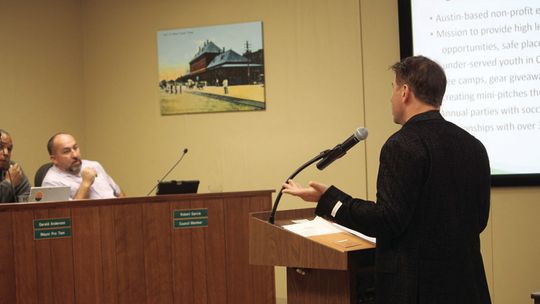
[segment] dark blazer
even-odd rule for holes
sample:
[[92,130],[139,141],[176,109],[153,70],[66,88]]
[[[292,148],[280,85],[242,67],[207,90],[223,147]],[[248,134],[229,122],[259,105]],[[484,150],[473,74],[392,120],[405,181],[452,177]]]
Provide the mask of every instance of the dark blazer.
[[481,255],[479,235],[487,225],[490,200],[490,172],[488,156],[484,147],[476,138],[457,126],[443,119],[438,111],[430,111],[414,116],[387,140],[381,151],[377,185],[377,203],[355,199],[333,186],[326,191],[317,205],[316,214],[329,217],[338,201],[342,204],[333,218],[338,223],[377,238],[376,253],[376,303],[422,303],[436,304],[453,303],[491,303]]
[[[3,168],[0,168],[0,203],[5,203],[18,202],[18,195],[25,195],[29,194],[31,186],[24,172],[22,172],[22,180],[17,186],[13,188],[11,184],[5,179],[7,172],[7,170]],[[12,165],[15,164],[12,160],[11,163]]]

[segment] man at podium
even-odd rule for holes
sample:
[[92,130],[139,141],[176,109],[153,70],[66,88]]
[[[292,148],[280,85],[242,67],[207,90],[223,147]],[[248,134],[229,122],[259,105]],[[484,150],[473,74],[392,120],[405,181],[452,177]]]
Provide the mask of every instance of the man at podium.
[[401,125],[401,129],[388,139],[381,150],[377,184],[377,201],[373,202],[351,197],[336,187],[313,182],[304,188],[291,180],[284,184],[283,192],[317,203],[316,214],[327,217],[340,224],[377,238],[375,276],[376,303],[438,303],[491,303],[480,248],[480,234],[487,225],[490,201],[490,171],[487,153],[483,145],[469,133],[443,118],[439,111],[446,88],[446,77],[442,67],[426,57],[416,56],[407,58],[391,67],[395,74],[391,101],[394,122]]

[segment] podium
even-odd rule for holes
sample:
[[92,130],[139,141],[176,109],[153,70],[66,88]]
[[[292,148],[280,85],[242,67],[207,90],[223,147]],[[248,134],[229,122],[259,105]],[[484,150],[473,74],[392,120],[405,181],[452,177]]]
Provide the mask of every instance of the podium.
[[363,297],[366,289],[369,293],[373,286],[373,275],[375,246],[369,242],[347,233],[332,234],[306,238],[284,229],[283,225],[292,224],[294,219],[314,219],[314,208],[282,211],[277,212],[275,225],[268,223],[270,212],[264,212],[252,213],[250,217],[249,252],[250,263],[256,265],[264,265],[283,266],[287,267],[287,299],[289,304],[301,303],[320,304],[356,304],[359,297]]
[[247,191],[243,192],[171,195],[57,202],[0,204],[0,303],[198,303],[202,304],[247,303],[275,304],[274,280],[274,268],[270,266],[253,266],[248,264],[248,225],[250,212],[271,210],[271,191]]

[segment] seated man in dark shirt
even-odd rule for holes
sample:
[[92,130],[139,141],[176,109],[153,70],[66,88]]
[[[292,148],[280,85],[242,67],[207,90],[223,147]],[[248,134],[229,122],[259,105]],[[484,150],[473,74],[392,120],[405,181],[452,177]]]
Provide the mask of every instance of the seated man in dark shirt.
[[20,195],[27,195],[30,190],[30,185],[20,165],[11,161],[11,155],[13,148],[13,142],[10,134],[4,130],[0,129],[0,203],[13,202],[17,202]]

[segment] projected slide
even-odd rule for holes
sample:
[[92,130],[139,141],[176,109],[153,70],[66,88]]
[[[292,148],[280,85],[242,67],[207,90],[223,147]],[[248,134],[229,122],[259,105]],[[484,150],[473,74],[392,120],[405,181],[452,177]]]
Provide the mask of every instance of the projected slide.
[[488,150],[493,174],[507,174],[540,173],[540,0],[493,0],[489,1],[443,0],[411,0],[413,43],[413,52],[432,58],[442,65],[447,74],[448,85],[441,113],[446,119],[459,125],[481,140]]

